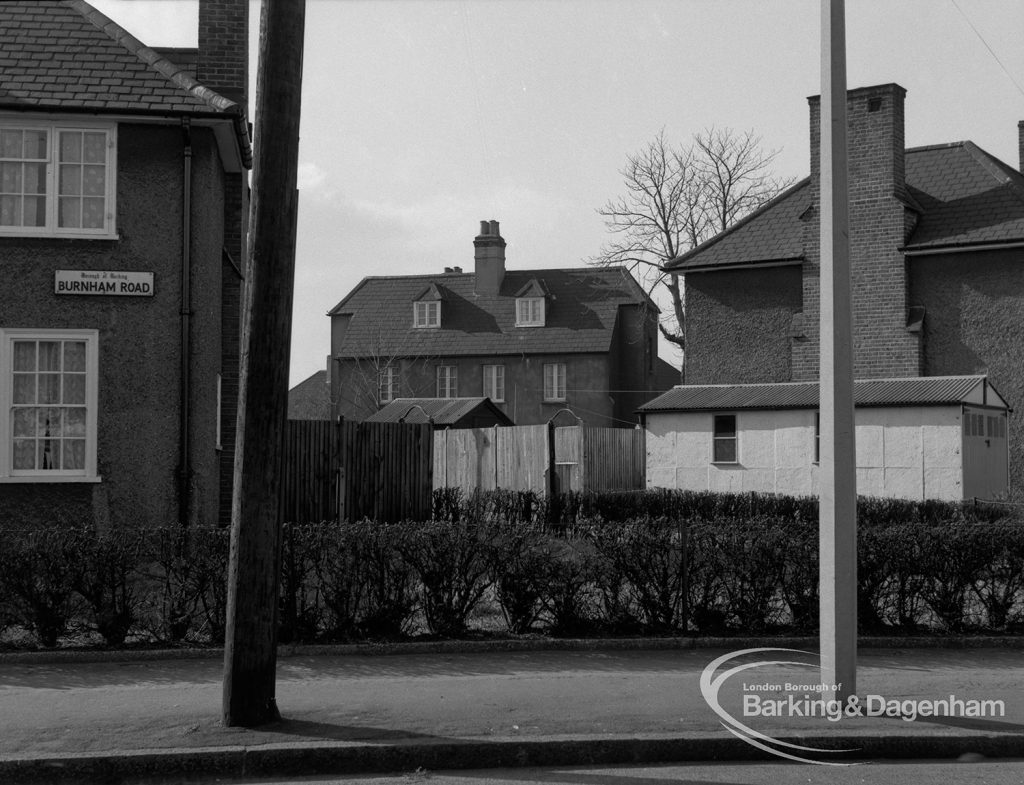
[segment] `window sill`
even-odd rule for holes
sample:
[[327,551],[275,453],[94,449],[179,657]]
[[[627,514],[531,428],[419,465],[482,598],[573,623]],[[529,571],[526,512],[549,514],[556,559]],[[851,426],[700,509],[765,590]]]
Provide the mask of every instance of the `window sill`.
[[516,323],[516,328],[541,328],[545,326],[544,323]]
[[17,239],[69,240],[82,240],[115,241],[120,239],[118,232],[106,233],[62,232],[17,232],[0,230],[0,238]]
[[40,475],[25,475],[21,476],[10,476],[0,477],[0,484],[57,484],[80,483],[89,483],[93,484],[102,482],[102,477],[98,476],[70,475],[44,476]]
[[741,465],[739,461],[712,461],[711,464],[713,466],[724,466],[728,467],[733,466],[739,466]]

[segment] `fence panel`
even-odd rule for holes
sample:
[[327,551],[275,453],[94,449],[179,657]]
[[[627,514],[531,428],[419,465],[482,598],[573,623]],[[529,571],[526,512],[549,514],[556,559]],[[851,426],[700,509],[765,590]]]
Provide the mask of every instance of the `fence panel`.
[[[528,490],[547,495],[549,470],[555,473],[557,491],[635,490],[644,488],[645,468],[645,451],[644,432],[639,429],[619,429],[579,426],[567,426],[550,429],[545,425],[476,429],[455,429],[438,432],[434,438],[434,488],[458,487],[468,494],[475,489],[488,490],[495,488]],[[550,439],[553,432],[553,465]]]
[[435,433],[434,487],[458,487],[468,494],[475,489],[492,490],[498,487],[497,468],[496,428],[480,428],[476,429],[449,429]]
[[428,519],[431,509],[433,481],[433,432],[428,424],[289,421],[286,426],[282,481],[281,520],[304,522],[368,517],[375,520]]
[[592,491],[621,490],[639,490],[645,487],[645,435],[642,429],[624,429],[589,427],[582,426],[581,431],[583,474],[582,488]]
[[336,480],[338,466],[333,424],[328,421],[297,421],[288,421],[285,429],[284,450],[282,465],[280,513],[282,520],[308,522],[330,520],[336,515]]
[[498,427],[496,440],[497,480],[498,487],[511,490],[532,491],[542,495],[547,493],[549,462],[549,430],[546,425]]

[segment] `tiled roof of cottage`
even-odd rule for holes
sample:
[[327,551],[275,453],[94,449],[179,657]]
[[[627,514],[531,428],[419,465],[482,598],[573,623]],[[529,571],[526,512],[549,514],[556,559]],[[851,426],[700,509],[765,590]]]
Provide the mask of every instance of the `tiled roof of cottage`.
[[[993,244],[1024,240],[1024,176],[968,141],[951,144],[907,149],[905,159],[905,170],[911,208],[919,213],[917,225],[905,246],[910,250]],[[684,272],[723,269],[740,265],[792,263],[803,259],[803,214],[810,205],[810,181],[808,177],[792,187],[767,205],[712,239],[666,264],[665,268]]]
[[[645,304],[657,312],[656,307],[624,267],[559,269],[507,270],[498,296],[484,296],[474,293],[474,274],[470,273],[365,278],[347,297],[330,311],[330,315],[348,314],[352,317],[336,356],[349,357],[384,356],[457,356],[547,353],[600,353],[609,349],[620,304]],[[516,327],[516,294],[529,284],[533,278],[548,292],[544,327]],[[433,283],[441,295],[441,326],[437,328],[413,328],[413,301]]]
[[177,65],[158,51],[148,47],[83,0],[20,0],[16,2],[0,2],[0,108],[131,113],[242,113],[244,108],[195,81],[194,68],[183,55],[174,58],[185,63]]
[[288,395],[288,420],[326,420],[331,418],[330,381],[325,370],[319,370],[289,390]]
[[916,228],[907,245],[908,249],[1007,242],[1024,239],[1024,176],[970,142],[966,141],[948,145],[918,148],[906,152],[906,176],[909,190],[921,206],[922,212]]

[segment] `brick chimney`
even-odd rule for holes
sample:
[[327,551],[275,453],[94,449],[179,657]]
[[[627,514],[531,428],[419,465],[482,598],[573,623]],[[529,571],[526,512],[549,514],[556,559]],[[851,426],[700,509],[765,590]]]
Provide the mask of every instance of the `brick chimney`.
[[199,13],[197,81],[244,107],[247,107],[248,85],[248,32],[249,0],[199,0]]
[[480,234],[474,238],[475,258],[475,291],[477,295],[495,296],[499,294],[505,271],[505,251],[506,243],[500,234],[498,220],[480,221]]
[[1019,159],[1019,170],[1024,174],[1024,121],[1018,121],[1018,137]]
[[[917,376],[922,368],[919,335],[907,332],[908,307],[905,262],[901,251],[916,215],[909,209],[905,177],[904,103],[905,89],[892,83],[850,90],[847,97],[850,246],[854,325],[854,372],[856,378],[873,378]],[[820,96],[810,97],[811,209],[806,216],[804,232],[805,261],[803,275],[803,326],[807,341],[793,343],[793,380],[813,380],[818,378],[820,226]]]

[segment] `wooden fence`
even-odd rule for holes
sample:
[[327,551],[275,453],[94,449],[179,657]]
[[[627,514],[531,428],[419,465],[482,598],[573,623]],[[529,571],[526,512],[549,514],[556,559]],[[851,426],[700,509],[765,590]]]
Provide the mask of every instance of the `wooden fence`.
[[582,426],[554,427],[546,425],[436,431],[434,445],[434,488],[457,487],[468,493],[475,489],[488,490],[496,488],[533,491],[542,494],[554,491],[641,489],[645,486],[645,449],[644,432],[639,429],[619,429]]
[[357,520],[365,517],[381,521],[429,518],[432,504],[433,432],[429,424],[341,422],[292,420],[287,422],[282,476],[281,518],[289,522],[309,522],[327,520]]

